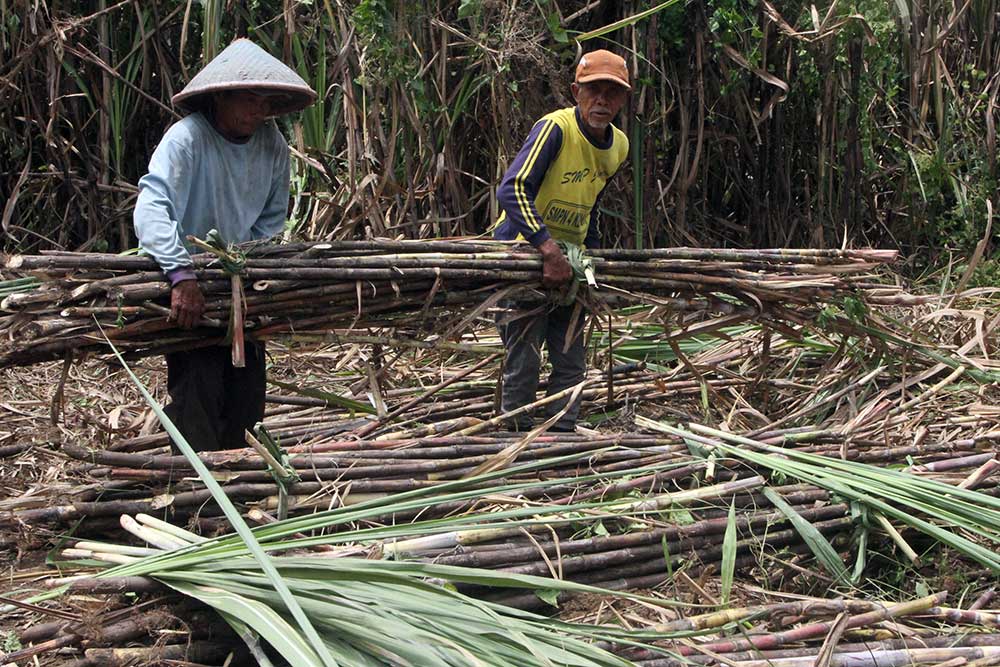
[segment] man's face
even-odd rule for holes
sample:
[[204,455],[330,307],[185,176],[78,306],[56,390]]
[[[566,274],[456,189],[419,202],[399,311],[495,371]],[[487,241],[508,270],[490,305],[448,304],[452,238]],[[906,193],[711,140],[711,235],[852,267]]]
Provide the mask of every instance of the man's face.
[[223,133],[236,140],[249,139],[273,113],[273,102],[276,98],[272,96],[263,95],[250,91],[232,91],[218,94],[216,98],[215,117],[216,121]]
[[612,81],[600,80],[579,84],[573,83],[571,89],[580,111],[584,123],[591,129],[599,133],[602,137],[608,126],[624,105],[626,101],[628,92],[626,88]]

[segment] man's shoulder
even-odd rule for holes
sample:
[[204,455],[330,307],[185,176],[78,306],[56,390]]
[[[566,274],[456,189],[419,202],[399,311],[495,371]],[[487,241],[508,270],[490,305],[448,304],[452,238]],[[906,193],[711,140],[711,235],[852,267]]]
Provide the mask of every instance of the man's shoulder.
[[284,135],[281,131],[274,119],[272,119],[266,123],[262,129],[267,132],[270,142],[279,149],[287,151],[288,149],[288,142]]
[[278,155],[287,155],[289,152],[288,142],[273,119],[267,122],[258,129],[253,139],[256,154],[262,157],[269,155],[273,156]]
[[567,107],[549,113],[542,117],[538,122],[549,121],[553,122],[562,129],[565,129],[575,122],[574,112],[574,107]]
[[181,119],[169,127],[162,137],[161,144],[171,144],[190,149],[200,144],[207,139],[207,134],[211,129],[210,125],[201,117],[200,113],[193,113]]
[[629,140],[627,134],[612,123],[610,126],[612,128],[613,136],[613,146],[622,146],[627,151],[629,144]]

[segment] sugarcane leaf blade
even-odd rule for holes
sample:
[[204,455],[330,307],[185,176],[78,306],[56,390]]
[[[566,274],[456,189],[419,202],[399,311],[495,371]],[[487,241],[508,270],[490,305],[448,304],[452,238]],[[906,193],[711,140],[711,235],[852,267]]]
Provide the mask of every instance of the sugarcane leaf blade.
[[733,584],[737,550],[737,535],[735,505],[735,500],[730,503],[723,543],[721,569],[721,598],[723,606],[728,604]]
[[813,554],[826,570],[840,583],[848,580],[848,572],[842,560],[825,536],[811,523],[804,518],[773,488],[766,487],[762,490],[765,496],[789,521],[802,538]]
[[297,385],[268,378],[268,383],[278,387],[305,397],[320,399],[325,401],[331,405],[335,405],[352,411],[370,414],[375,414],[376,410],[371,406],[365,404],[333,393],[311,388],[301,387]]
[[305,667],[322,667],[322,663],[301,634],[269,606],[226,590],[169,579],[164,579],[167,585],[184,594],[199,600],[226,616],[232,617],[253,630],[266,640],[293,665]]

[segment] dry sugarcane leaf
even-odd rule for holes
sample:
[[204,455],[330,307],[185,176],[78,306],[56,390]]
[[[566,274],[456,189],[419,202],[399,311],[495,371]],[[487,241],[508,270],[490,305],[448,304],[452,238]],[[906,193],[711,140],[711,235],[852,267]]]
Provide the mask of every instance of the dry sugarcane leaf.
[[24,165],[17,180],[14,184],[7,201],[4,206],[0,220],[0,228],[5,234],[9,234],[10,223],[13,217],[17,202],[20,196],[22,187],[26,181],[32,162],[32,154],[30,149],[33,144],[29,141],[25,143],[29,148],[27,157]]
[[987,218],[986,225],[983,237],[978,243],[970,259],[967,267],[954,290],[955,294],[947,304],[950,308],[958,297],[957,293],[961,293],[965,288],[982,258],[991,239],[992,223],[992,204],[991,200],[987,200]]

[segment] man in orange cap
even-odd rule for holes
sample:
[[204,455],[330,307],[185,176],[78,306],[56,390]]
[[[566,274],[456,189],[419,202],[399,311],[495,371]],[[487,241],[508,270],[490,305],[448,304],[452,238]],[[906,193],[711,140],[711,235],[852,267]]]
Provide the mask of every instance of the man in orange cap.
[[[550,113],[537,122],[501,181],[497,197],[503,210],[493,229],[495,239],[525,239],[541,253],[543,260],[542,284],[549,288],[561,287],[573,278],[573,270],[557,241],[593,249],[599,245],[598,204],[607,184],[627,158],[629,147],[626,135],[611,123],[625,104],[630,87],[628,70],[623,58],[604,49],[585,54],[579,62],[571,89],[577,105]],[[585,376],[584,318],[570,331],[574,306],[536,307],[509,302],[497,319],[499,332],[507,350],[501,404],[504,414],[535,401],[539,378],[542,345],[546,345],[552,368],[546,392],[550,395],[578,384]],[[580,405],[573,404],[552,428],[556,431],[574,431]],[[520,431],[533,427],[532,417],[524,415],[511,425]],[[552,416],[566,407],[566,401],[546,405],[546,415]]]

